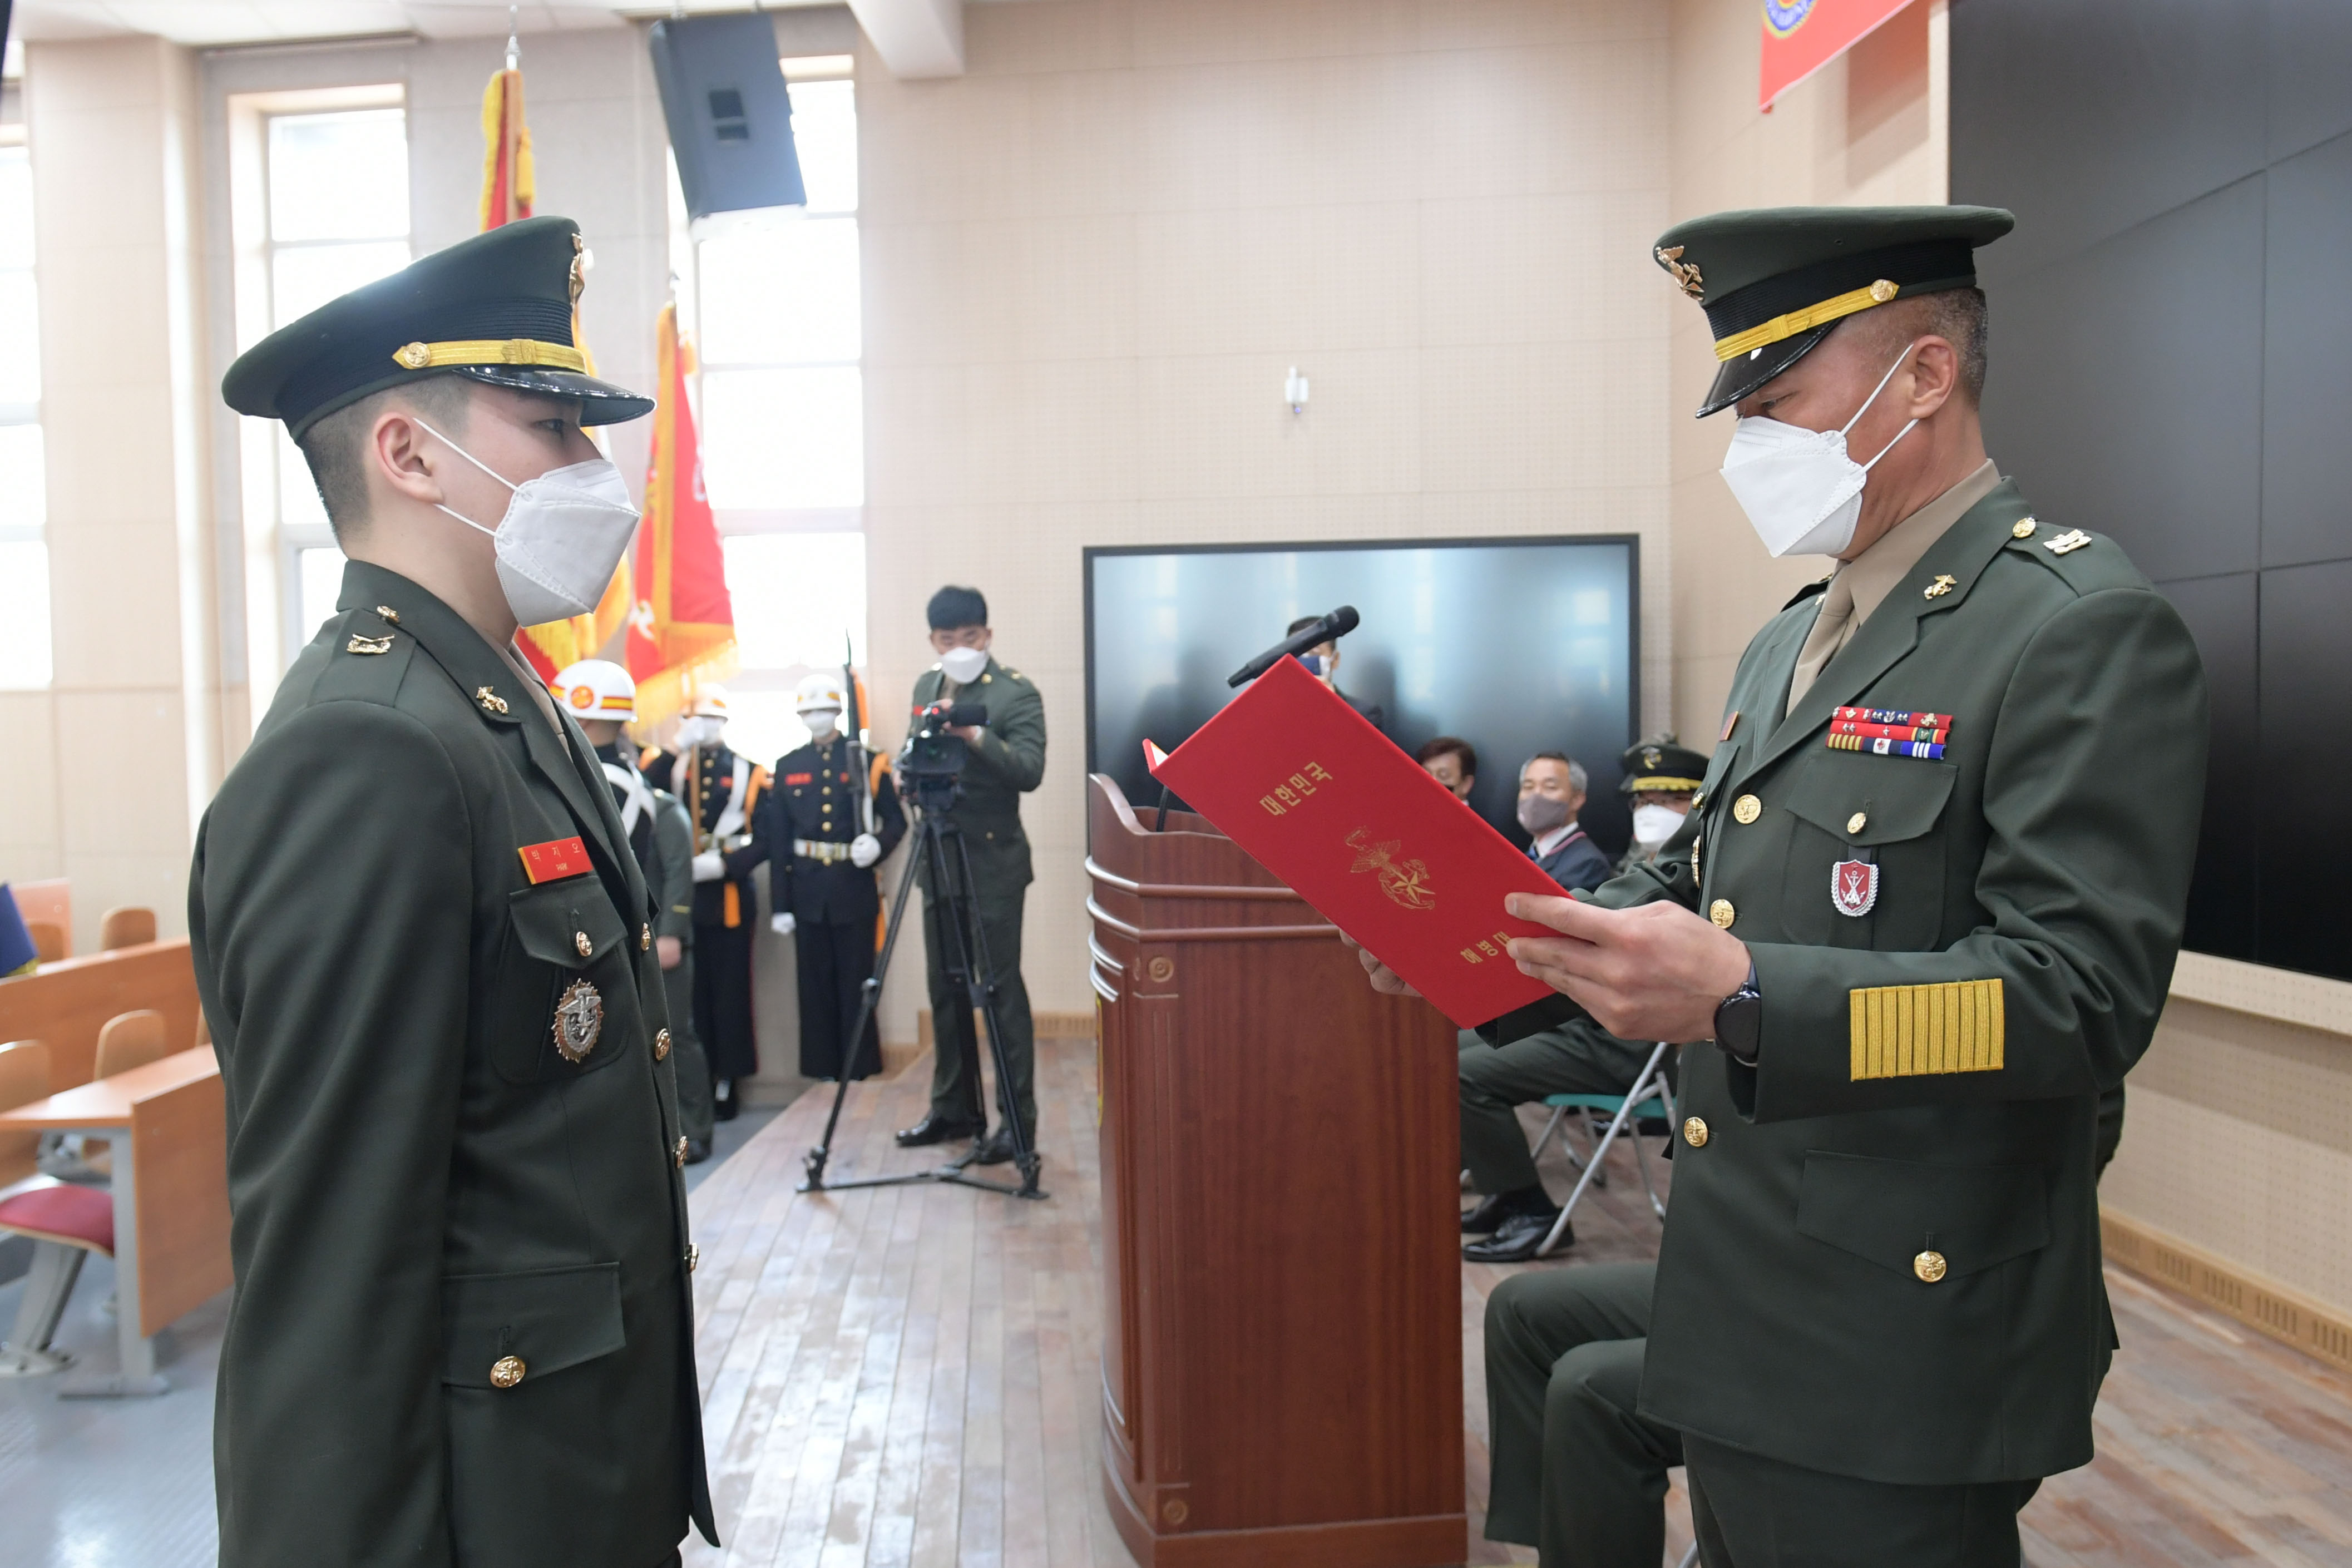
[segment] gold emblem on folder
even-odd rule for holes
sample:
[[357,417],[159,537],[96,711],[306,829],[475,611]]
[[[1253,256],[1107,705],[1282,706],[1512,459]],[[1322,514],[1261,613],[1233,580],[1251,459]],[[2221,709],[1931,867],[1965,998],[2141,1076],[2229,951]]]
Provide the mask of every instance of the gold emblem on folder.
[[1371,842],[1369,829],[1360,828],[1346,837],[1346,845],[1358,852],[1350,873],[1375,872],[1382,893],[1392,902],[1410,910],[1433,909],[1435,899],[1425,862],[1418,858],[1399,860],[1402,841]]

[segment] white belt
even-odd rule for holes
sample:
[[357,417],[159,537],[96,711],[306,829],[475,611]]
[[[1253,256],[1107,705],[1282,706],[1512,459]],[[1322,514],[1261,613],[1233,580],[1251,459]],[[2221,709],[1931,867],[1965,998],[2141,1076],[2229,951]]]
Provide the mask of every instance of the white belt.
[[804,840],[797,839],[793,841],[793,852],[797,856],[813,859],[824,863],[835,863],[850,860],[853,846],[846,842]]

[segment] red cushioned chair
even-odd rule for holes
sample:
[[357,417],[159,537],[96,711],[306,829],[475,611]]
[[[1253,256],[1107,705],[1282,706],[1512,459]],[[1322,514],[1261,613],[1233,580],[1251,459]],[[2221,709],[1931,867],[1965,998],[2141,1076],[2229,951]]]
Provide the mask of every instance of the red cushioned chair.
[[[0,1375],[34,1375],[58,1371],[71,1358],[48,1347],[87,1255],[93,1251],[111,1256],[114,1241],[112,1196],[105,1189],[66,1184],[32,1186],[0,1199],[0,1232],[25,1236],[35,1242],[34,1256],[14,1331],[0,1350]],[[0,1107],[12,1107],[45,1097],[48,1092],[48,1052],[45,1043],[34,1040],[0,1046]],[[0,1133],[0,1189],[35,1175],[38,1133]]]

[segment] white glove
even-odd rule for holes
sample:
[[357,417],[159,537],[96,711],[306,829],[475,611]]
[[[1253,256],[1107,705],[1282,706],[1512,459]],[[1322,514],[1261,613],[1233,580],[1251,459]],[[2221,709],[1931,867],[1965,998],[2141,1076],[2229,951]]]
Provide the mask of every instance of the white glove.
[[850,860],[855,866],[862,869],[873,866],[882,854],[877,837],[870,833],[860,833],[852,841],[850,847]]
[[770,924],[772,930],[779,935],[789,936],[796,930],[796,919],[793,914],[787,912],[772,914]]
[[719,880],[725,876],[724,856],[716,852],[707,852],[694,856],[691,864],[693,881],[698,883]]

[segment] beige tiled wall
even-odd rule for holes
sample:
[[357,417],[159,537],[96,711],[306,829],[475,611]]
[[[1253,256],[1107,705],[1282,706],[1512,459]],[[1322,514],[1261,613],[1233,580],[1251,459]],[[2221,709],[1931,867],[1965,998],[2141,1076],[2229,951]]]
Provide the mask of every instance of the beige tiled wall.
[[215,541],[203,429],[207,381],[202,346],[195,63],[190,52],[149,37],[30,46],[25,105],[35,180],[55,671],[49,692],[11,695],[5,708],[24,749],[0,786],[0,819],[11,823],[8,876],[68,875],[74,883],[78,948],[94,945],[100,914],[113,904],[150,904],[166,935],[184,929],[185,871],[194,813],[218,777],[223,744],[219,677],[208,619]]
[[[896,82],[869,56],[860,60],[872,642],[883,727],[896,734],[912,678],[927,664],[922,605],[942,581],[974,582],[989,596],[1001,655],[1044,691],[1052,738],[1047,781],[1024,807],[1039,873],[1028,903],[1025,975],[1041,1010],[1086,1011],[1081,548],[1085,545],[1629,531],[1642,536],[1644,723],[1666,720],[1670,644],[1665,348],[1674,293],[1645,256],[1668,212],[1667,12],[1591,0],[1044,0],[967,10],[968,75],[950,81]],[[889,993],[885,1033],[913,1039],[920,955],[907,954]],[[1280,395],[1291,364],[1311,379],[1309,411],[1294,420]]]

